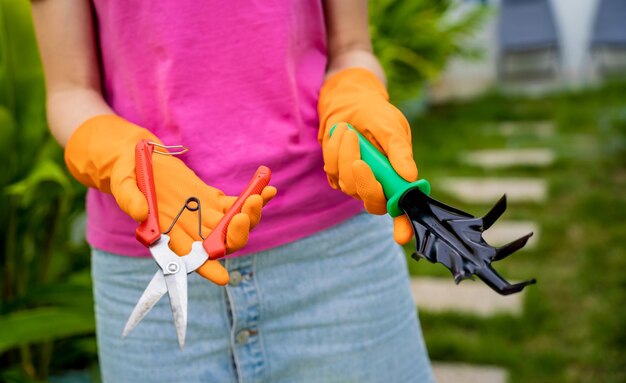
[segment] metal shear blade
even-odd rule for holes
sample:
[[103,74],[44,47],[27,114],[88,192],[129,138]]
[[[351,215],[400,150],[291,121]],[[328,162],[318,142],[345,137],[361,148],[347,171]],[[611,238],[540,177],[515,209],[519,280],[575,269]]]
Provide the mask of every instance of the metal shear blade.
[[[182,270],[172,275],[167,275],[164,277],[168,292],[170,304],[177,334],[178,341],[180,348],[183,348],[185,341],[187,322],[187,305],[188,301],[187,288],[187,275],[186,270]],[[184,266],[184,262],[180,264]]]
[[124,338],[137,325],[163,296],[168,293],[179,345],[182,349],[185,342],[187,322],[187,304],[188,300],[187,289],[187,274],[193,272],[205,262],[208,258],[202,247],[202,242],[194,242],[190,253],[182,257],[177,256],[169,247],[169,237],[163,234],[158,242],[150,247],[150,252],[160,268],[154,275],[133,310],[124,328],[122,335]]

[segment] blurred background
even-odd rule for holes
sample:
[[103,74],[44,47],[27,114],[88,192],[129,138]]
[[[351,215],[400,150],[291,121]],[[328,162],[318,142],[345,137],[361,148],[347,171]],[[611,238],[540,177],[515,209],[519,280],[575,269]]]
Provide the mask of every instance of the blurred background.
[[[414,152],[421,176],[431,181],[435,198],[481,216],[506,192],[510,206],[502,219],[484,235],[491,244],[501,245],[531,231],[535,234],[525,249],[495,267],[513,282],[533,277],[539,282],[518,295],[501,297],[471,279],[456,287],[444,267],[407,258],[427,344],[439,383],[572,382],[626,382],[626,0],[370,0],[371,30],[375,49],[387,71],[392,99],[405,112],[413,127]],[[47,132],[43,79],[27,0],[0,0],[0,150],[4,162],[0,176],[0,382],[99,382],[88,250],[84,240],[84,188],[70,177],[63,164],[62,151]]]

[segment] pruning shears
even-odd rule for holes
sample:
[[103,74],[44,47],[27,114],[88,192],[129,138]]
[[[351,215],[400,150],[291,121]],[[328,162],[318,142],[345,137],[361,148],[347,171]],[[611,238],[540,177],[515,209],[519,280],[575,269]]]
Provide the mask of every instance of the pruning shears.
[[200,201],[195,197],[189,197],[166,232],[161,233],[159,223],[157,202],[151,158],[153,153],[166,154],[179,154],[155,151],[153,146],[158,145],[147,140],[138,141],[135,149],[136,163],[136,175],[138,187],[147,199],[149,210],[148,218],[139,224],[136,230],[136,239],[149,249],[152,257],[159,267],[134,308],[123,330],[122,337],[126,336],[145,316],[160,299],[163,295],[168,294],[180,349],[184,347],[187,324],[187,275],[195,271],[207,278],[205,269],[207,261],[219,259],[226,255],[226,247],[225,243],[227,227],[234,215],[240,212],[247,197],[253,194],[259,194],[269,182],[271,175],[270,169],[264,166],[260,166],[246,187],[210,234],[201,241],[195,241],[189,253],[180,257],[169,248],[170,238],[168,234],[184,210],[198,211],[199,233],[201,238]]
[[[387,200],[387,212],[393,217],[405,214],[411,222],[416,240],[416,251],[411,257],[416,260],[424,258],[433,263],[441,263],[450,270],[456,283],[476,275],[495,291],[503,295],[507,295],[518,292],[528,285],[536,283],[533,279],[514,284],[509,283],[491,267],[491,262],[503,259],[524,246],[533,233],[528,234],[504,246],[498,248],[490,246],[482,237],[482,232],[490,227],[506,211],[506,196],[502,197],[490,211],[483,218],[477,218],[470,214],[442,203],[430,197],[430,183],[424,179],[409,183],[397,174],[386,157],[354,128],[348,127],[358,135],[361,158],[370,166],[376,178],[381,184]],[[333,133],[334,126],[329,133]]]

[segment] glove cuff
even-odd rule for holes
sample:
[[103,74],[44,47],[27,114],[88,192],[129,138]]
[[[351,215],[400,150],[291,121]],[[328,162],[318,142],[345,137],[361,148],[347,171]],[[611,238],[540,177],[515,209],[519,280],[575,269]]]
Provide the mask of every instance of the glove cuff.
[[389,97],[385,84],[371,71],[367,69],[359,67],[351,67],[340,71],[329,77],[324,83],[320,92],[320,99],[331,93],[340,92],[346,92],[350,93],[355,92],[375,92],[381,95],[388,101]]
[[328,78],[324,83],[320,91],[320,95],[318,103],[318,112],[320,120],[320,127],[318,133],[318,140],[321,145],[327,135],[327,129],[333,124],[341,121],[329,121],[329,117],[337,112],[341,105],[348,103],[352,100],[365,97],[370,98],[381,98],[385,101],[389,101],[389,96],[385,85],[374,73],[367,69],[358,67],[353,67],[339,71]]
[[131,123],[117,115],[98,115],[87,120],[72,134],[65,148],[64,159],[67,167],[72,175],[80,182],[89,187],[93,187],[107,193],[111,193],[110,186],[111,171],[114,165],[121,156],[130,154],[134,156],[134,149],[137,142],[143,139],[147,139],[157,143],[161,143],[157,137],[146,129]]

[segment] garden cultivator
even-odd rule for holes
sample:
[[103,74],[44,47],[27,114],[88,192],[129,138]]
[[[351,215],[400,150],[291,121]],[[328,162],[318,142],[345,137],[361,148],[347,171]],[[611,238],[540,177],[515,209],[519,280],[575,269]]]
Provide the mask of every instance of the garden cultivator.
[[490,246],[482,237],[482,232],[492,226],[506,209],[506,199],[505,195],[483,218],[477,218],[465,212],[437,201],[429,196],[430,188],[429,182],[423,179],[412,183],[406,181],[395,172],[387,158],[360,134],[355,130],[359,137],[359,146],[362,158],[371,168],[376,178],[381,184],[388,200],[387,207],[389,214],[394,217],[405,213],[410,220],[416,237],[416,251],[412,257],[416,260],[424,258],[433,263],[441,263],[450,270],[456,283],[476,275],[495,291],[503,295],[508,295],[521,291],[525,286],[536,283],[534,279],[514,284],[509,283],[492,268],[491,263],[503,259],[523,247],[532,235],[531,233],[500,248]]
[[417,188],[413,188],[404,193],[400,201],[400,206],[411,221],[415,233],[417,250],[412,256],[416,261],[424,257],[433,263],[441,263],[451,271],[456,283],[476,275],[494,290],[503,295],[507,295],[521,291],[525,286],[536,283],[534,279],[514,284],[510,284],[491,267],[491,262],[501,260],[524,246],[532,233],[518,239],[500,248],[495,248],[486,243],[482,236],[482,232],[490,227],[506,208],[506,197],[502,198],[487,215],[481,218],[476,218],[469,214],[444,204],[429,197]]

